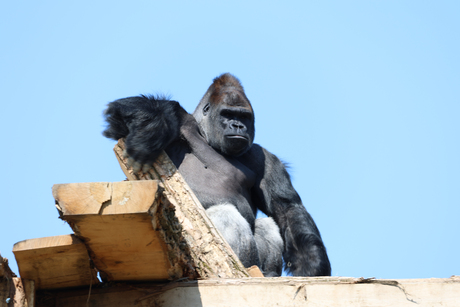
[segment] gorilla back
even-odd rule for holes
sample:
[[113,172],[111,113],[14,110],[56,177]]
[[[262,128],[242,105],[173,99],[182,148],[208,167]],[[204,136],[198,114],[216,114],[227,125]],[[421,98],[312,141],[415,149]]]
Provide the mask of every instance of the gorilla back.
[[[126,150],[136,170],[147,170],[161,150],[165,150],[206,210],[211,219],[245,266],[258,265],[266,276],[280,276],[284,257],[286,271],[296,276],[325,276],[331,273],[330,263],[318,229],[294,188],[284,165],[278,158],[259,145],[253,143],[255,131],[254,124],[254,112],[238,79],[228,73],[215,78],[191,116],[177,102],[150,96],[139,96],[117,100],[109,104],[105,114],[108,126],[103,135],[112,139],[126,138]],[[261,210],[268,218],[255,220],[257,210]]]

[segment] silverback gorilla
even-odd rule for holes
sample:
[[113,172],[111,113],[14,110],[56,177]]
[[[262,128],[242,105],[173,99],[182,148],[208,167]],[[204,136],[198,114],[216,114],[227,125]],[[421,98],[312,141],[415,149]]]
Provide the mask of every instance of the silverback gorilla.
[[[284,165],[277,157],[253,142],[255,132],[254,123],[254,112],[239,80],[230,74],[226,73],[214,79],[192,115],[187,113],[179,104],[164,97],[140,96],[120,99],[110,103],[104,114],[108,125],[103,135],[114,140],[125,138],[126,152],[135,170],[146,170],[162,150],[165,150],[206,210],[208,215],[246,267],[258,264],[265,276],[281,276],[283,259],[286,271],[296,276],[325,276],[331,273],[330,263],[319,232],[312,218],[303,205],[299,196],[293,187],[288,173]],[[257,209],[266,214],[268,218],[256,219]]]

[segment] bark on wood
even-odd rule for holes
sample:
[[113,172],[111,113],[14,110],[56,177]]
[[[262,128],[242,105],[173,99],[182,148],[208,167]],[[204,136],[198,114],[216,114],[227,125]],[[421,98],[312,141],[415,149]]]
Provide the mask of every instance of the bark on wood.
[[15,289],[13,282],[13,279],[16,275],[12,272],[8,265],[8,259],[0,256],[0,307],[4,307],[8,306],[7,302],[11,301],[12,297],[14,299]]
[[247,277],[249,274],[231,248],[214,226],[206,214],[204,209],[192,191],[164,151],[153,164],[153,168],[147,174],[135,173],[127,167],[127,160],[123,155],[124,143],[121,139],[114,148],[115,153],[123,171],[129,180],[146,180],[153,179],[160,180],[164,189],[162,202],[154,227],[159,229],[161,234],[169,249],[168,256],[174,270],[176,279],[182,276],[193,278],[211,278],[215,277],[230,278]]
[[8,260],[0,256],[0,307],[34,307],[35,299],[35,293],[34,282],[30,280],[18,278],[11,270],[8,265]]
[[16,275],[9,267],[8,263],[8,259],[6,258],[1,257],[1,253],[0,256],[0,277],[7,278],[12,279],[10,278],[16,277]]
[[15,277],[13,279],[15,290],[15,295],[11,305],[7,306],[22,307],[35,307],[35,288],[33,280],[24,279]]

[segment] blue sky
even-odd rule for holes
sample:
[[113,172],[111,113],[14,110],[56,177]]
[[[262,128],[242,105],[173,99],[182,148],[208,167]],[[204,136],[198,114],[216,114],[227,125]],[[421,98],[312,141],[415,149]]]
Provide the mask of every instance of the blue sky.
[[460,158],[459,134],[460,128],[460,1],[282,1],[20,1],[3,1],[0,5],[0,75],[2,148],[0,158],[3,162],[0,183],[0,254],[9,259],[13,270],[18,272],[11,249],[16,241],[71,233],[71,229],[59,219],[51,192],[52,185],[58,183],[110,181],[125,180],[112,151],[114,142],[101,136],[104,125],[102,113],[108,102],[124,97],[149,93],[168,93],[191,113],[215,76],[229,71],[240,79],[256,112],[256,141],[289,164],[294,186],[317,223],[327,247],[334,276],[393,278],[422,278],[459,276]]

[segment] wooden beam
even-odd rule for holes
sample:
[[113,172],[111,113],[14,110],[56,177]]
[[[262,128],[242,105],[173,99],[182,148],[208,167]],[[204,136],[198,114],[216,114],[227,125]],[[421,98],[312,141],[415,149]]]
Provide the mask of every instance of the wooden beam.
[[139,172],[135,173],[128,167],[127,160],[124,156],[124,141],[120,139],[113,149],[124,173],[131,180],[159,180],[160,186],[164,189],[162,201],[155,222],[155,227],[160,233],[167,245],[169,252],[168,257],[173,266],[174,273],[172,279],[187,277],[192,279],[201,278],[229,278],[248,277],[249,274],[224,238],[211,222],[203,207],[166,153],[162,152],[153,165],[151,170],[145,174]]
[[169,271],[171,266],[167,258],[167,250],[158,233],[153,227],[152,220],[158,206],[158,181],[148,181],[104,183],[81,183],[53,185],[53,193],[62,219],[68,222],[78,237],[84,241],[88,249],[92,260],[104,279],[111,281],[167,280],[171,277]]
[[73,235],[64,235],[59,236],[25,240],[14,244],[13,251],[17,261],[20,274],[22,278],[33,280],[37,289],[47,289],[73,287],[84,286],[98,283],[97,275],[95,270],[91,268],[90,260],[85,246],[82,241]]
[[[183,282],[173,282],[166,284],[115,284],[109,287],[101,288],[93,288],[89,297],[89,305],[102,307],[111,306],[160,306],[165,307],[186,306],[261,306],[265,307],[278,306],[358,307],[363,306],[375,307],[382,306],[459,306],[460,298],[460,277],[455,277],[443,279],[382,280],[340,277],[327,277],[305,278],[282,277],[274,278],[215,279]],[[38,303],[37,307],[53,306],[60,307],[84,306],[88,298],[89,290],[85,289],[69,291],[51,291],[37,294],[37,301],[46,301],[47,304]]]
[[18,278],[18,277],[13,278],[13,282],[15,290],[14,296],[9,306],[18,307],[35,307],[35,284],[33,280]]
[[34,281],[28,279],[18,278],[14,272],[12,272],[8,265],[8,258],[2,258],[0,254],[0,307],[35,307],[35,290]]

